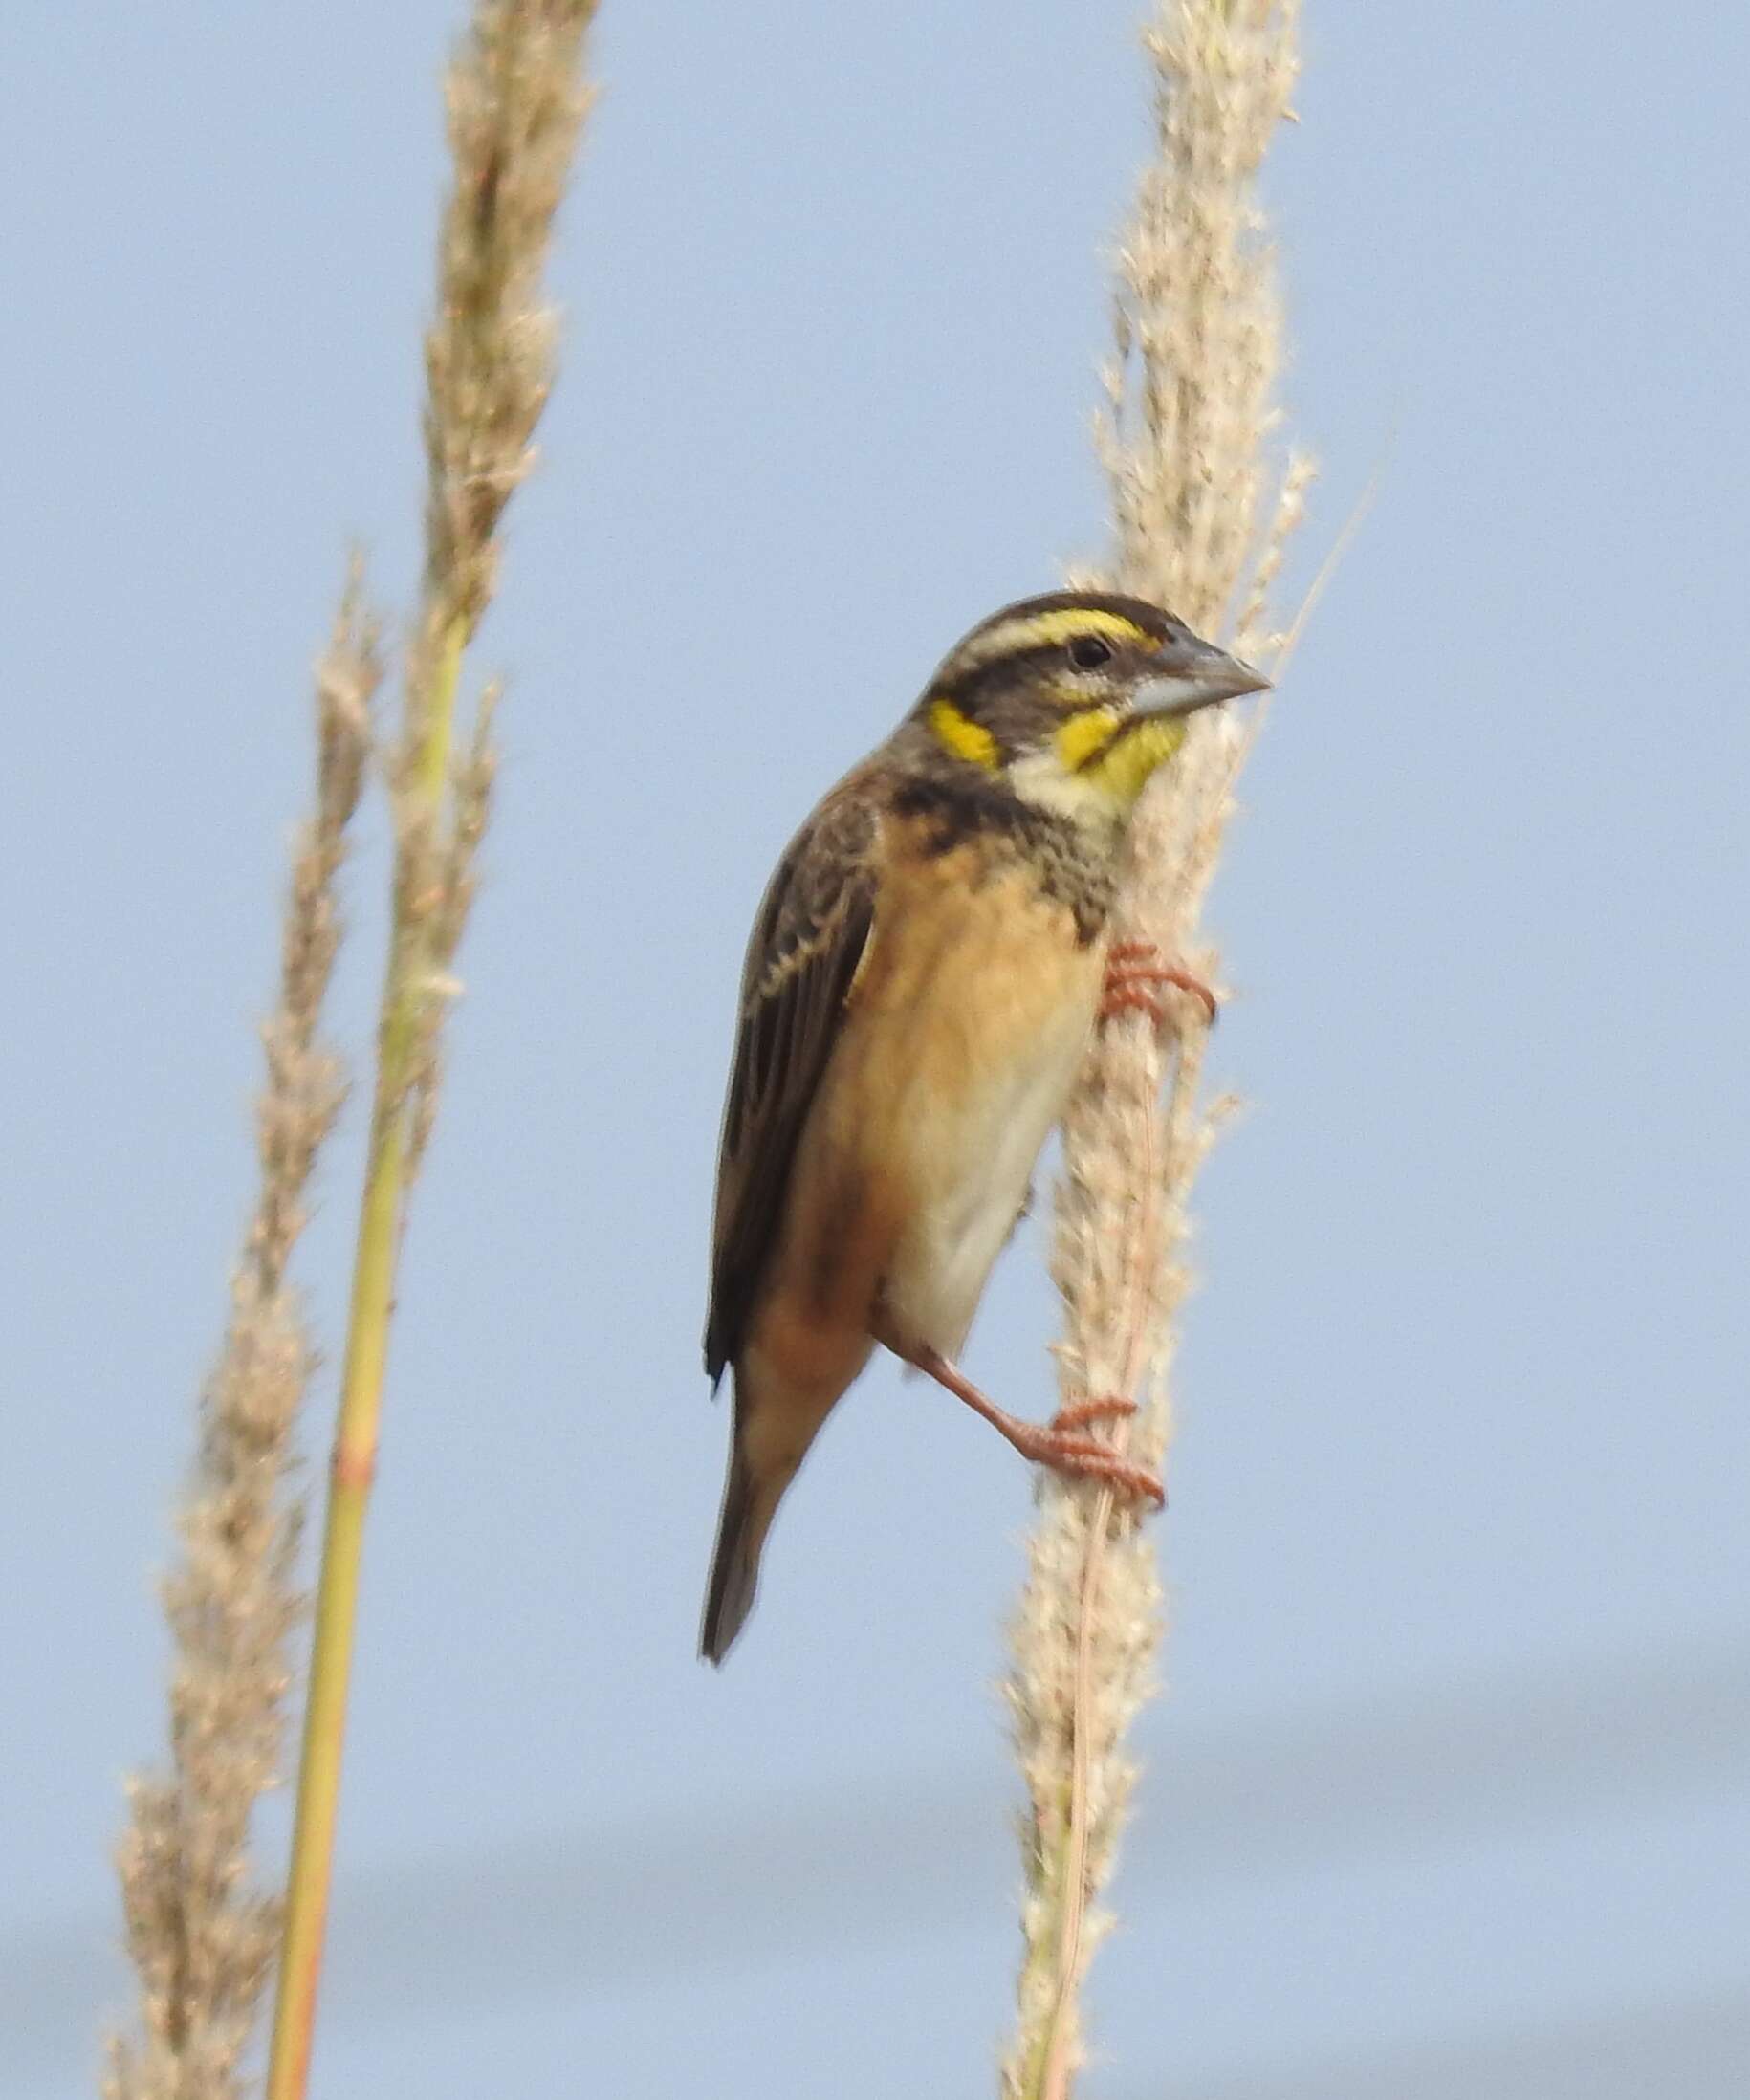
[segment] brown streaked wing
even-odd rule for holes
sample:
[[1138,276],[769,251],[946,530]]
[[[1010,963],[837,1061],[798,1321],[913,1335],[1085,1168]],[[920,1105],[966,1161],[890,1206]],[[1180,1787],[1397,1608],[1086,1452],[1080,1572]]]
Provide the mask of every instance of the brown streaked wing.
[[878,820],[863,782],[853,777],[829,796],[792,842],[774,873],[755,923],[742,978],[738,1032],[721,1134],[713,1236],[711,1293],[704,1342],[706,1368],[714,1385],[740,1348],[755,1293],[776,1242],[797,1146],[841,1023],[847,995],[873,928],[875,885],[873,858]]

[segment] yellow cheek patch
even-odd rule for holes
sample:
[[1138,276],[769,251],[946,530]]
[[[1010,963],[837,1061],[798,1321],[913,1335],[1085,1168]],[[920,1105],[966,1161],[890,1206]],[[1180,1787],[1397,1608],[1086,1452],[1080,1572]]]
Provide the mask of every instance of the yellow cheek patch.
[[1117,732],[1122,718],[1117,710],[1109,708],[1083,709],[1066,719],[1056,732],[1055,741],[1058,758],[1066,772],[1078,772],[1110,743]]
[[[1086,775],[1126,809],[1133,805],[1154,773],[1177,754],[1185,740],[1187,729],[1184,719],[1142,720],[1119,735],[1109,732],[1105,741],[1110,748],[1086,765]],[[1076,725],[1071,723],[1059,733],[1060,738]]]
[[996,740],[990,731],[973,721],[950,700],[938,698],[930,703],[927,717],[930,728],[946,750],[955,756],[969,761],[991,773],[999,770],[1000,755]]

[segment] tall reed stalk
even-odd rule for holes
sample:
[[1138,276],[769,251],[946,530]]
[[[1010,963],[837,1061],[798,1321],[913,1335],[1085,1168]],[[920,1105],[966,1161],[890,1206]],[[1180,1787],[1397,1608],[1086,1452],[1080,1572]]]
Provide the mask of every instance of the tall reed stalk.
[[[1257,176],[1296,78],[1298,0],[1161,0],[1144,36],[1153,74],[1156,142],[1121,244],[1101,449],[1111,490],[1115,545],[1107,580],[1163,604],[1267,667],[1281,644],[1266,627],[1265,603],[1311,472],[1291,457],[1272,483],[1268,460],[1280,352],[1276,275],[1257,195]],[[1023,1941],[1017,2029],[1001,2068],[1003,2100],[1067,2100],[1084,2058],[1082,1986],[1106,1919],[1099,1910],[1135,1776],[1127,1735],[1155,1688],[1163,1604],[1153,1536],[1111,1491],[1043,1476],[1006,1690],[1025,1788]],[[1057,1353],[1064,1401],[1115,1393],[1142,1397],[1143,1409],[1113,1439],[1148,1468],[1163,1468],[1172,1424],[1169,1380],[1189,1278],[1184,1256],[1192,1188],[1220,1113],[1200,1101],[1208,1018],[1199,999],[1176,996],[1162,1027],[1133,1012],[1104,1024],[1066,1119],[1052,1264],[1064,1307]],[[1115,939],[1148,942],[1213,980],[1218,961],[1200,923],[1248,737],[1221,710],[1197,717],[1180,761],[1145,799]]]
[[276,1003],[262,1031],[268,1077],[256,1111],[258,1191],[231,1286],[231,1309],[218,1361],[201,1399],[197,1457],[176,1518],[182,1551],[163,1588],[173,1646],[167,1773],[134,1780],[119,1860],[127,1950],[139,1981],[139,2035],[111,2041],[105,2089],[111,2100],[233,2100],[277,1941],[277,1904],[258,1887],[247,1848],[252,1808],[281,1765],[291,1635],[302,1608],[295,1568],[303,1508],[292,1491],[295,1428],[316,1356],[287,1269],[305,1222],[309,1179],[345,1095],[341,1062],[322,1039],[322,1012],[341,930],[336,886],[368,765],[371,705],[381,678],[375,632],[361,609],[355,577],[316,679],[316,807],[295,839]]
[[179,1520],[185,1553],[165,1590],[173,1640],[170,1778],[137,1783],[120,1861],[129,1946],[141,1981],[141,2039],[111,2047],[110,2100],[234,2100],[276,1943],[279,1974],[266,2089],[276,2100],[300,2100],[307,2087],[332,1862],[366,1506],[375,1461],[395,1276],[409,1194],[436,1115],[443,1017],[457,988],[451,971],[472,900],[494,769],[490,689],[465,740],[455,731],[463,658],[493,593],[503,508],[533,464],[532,438],[554,380],[556,321],[541,290],[554,222],[588,99],[580,82],[581,46],[596,0],[480,0],[446,79],[452,176],[439,241],[435,318],[425,340],[427,483],[424,577],[405,670],[401,724],[387,759],[395,848],[370,1128],[315,1616],[291,1862],[283,1909],[249,1885],[246,1845],[254,1802],[279,1776],[289,1637],[300,1608],[294,1566],[302,1512],[285,1492],[294,1417],[313,1359],[285,1275],[310,1171],[340,1103],[338,1068],[316,1036],[339,931],[333,886],[369,755],[366,710],[380,676],[374,638],[351,593],[319,683],[318,809],[296,859],[278,1009],[267,1031],[270,1082],[261,1111],[262,1191],[237,1280],[226,1348],[206,1397],[196,1474]]
[[395,840],[389,946],[380,1012],[376,1082],[319,1579],[267,2087],[269,2100],[300,2100],[307,2088],[331,1877],[366,1506],[374,1473],[396,1268],[408,1197],[435,1117],[443,1018],[455,987],[450,968],[469,914],[494,770],[489,692],[460,764],[451,762],[461,661],[494,590],[502,511],[534,463],[533,435],[553,383],[557,324],[541,285],[554,225],[587,101],[580,77],[582,39],[595,0],[481,0],[447,80],[452,174],[439,242],[436,317],[426,339],[426,552],[421,600],[405,677],[402,726],[390,771]]

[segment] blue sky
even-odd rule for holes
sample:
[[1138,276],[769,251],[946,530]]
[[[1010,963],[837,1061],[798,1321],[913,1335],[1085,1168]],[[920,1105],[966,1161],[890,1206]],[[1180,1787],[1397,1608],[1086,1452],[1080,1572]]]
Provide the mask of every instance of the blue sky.
[[[1213,908],[1235,984],[1214,1066],[1252,1105],[1206,1171],[1165,1548],[1174,1624],[1112,1941],[1096,1975],[1089,2100],[1629,2096],[1740,2100],[1750,2070],[1741,1774],[1750,1741],[1746,1238],[1743,612],[1745,26],[1719,9],[1310,5],[1300,114],[1271,170],[1291,302],[1293,427],[1326,465],[1297,574],[1308,576],[1377,470],[1381,491],[1273,710]],[[814,795],[885,731],[958,631],[1101,543],[1101,492],[1085,438],[1105,325],[1101,264],[1145,138],[1128,4],[708,8],[604,9],[598,108],[558,259],[566,362],[478,659],[509,676],[503,782],[440,1127],[409,1239],[372,1536],[319,2092],[875,2093],[989,2090],[1014,1958],[1010,1779],[994,1688],[1028,1505],[1026,1474],[971,1416],[877,1368],[835,1420],[775,1535],[759,1615],[720,1676],[692,1659],[724,1437],[696,1362],[711,1159],[741,942],[772,857]],[[307,679],[351,537],[398,608],[416,563],[416,355],[439,180],[436,77],[454,10],[317,1],[295,11],[11,10],[0,30],[11,312],[2,333],[11,697],[0,807],[11,861],[0,1219],[10,1309],[0,1633],[14,1722],[1,1733],[0,2030],[17,2100],[92,2091],[98,2010],[125,2004],[108,1866],[122,1773],[160,1740],[162,1644],[150,1594],[249,1179],[247,1119],[287,837],[304,790]],[[1031,1228],[993,1284],[968,1363],[1015,1407],[1044,1413],[1052,1308]],[[322,1331],[338,1337],[360,1131],[330,1157],[304,1271]],[[339,1018],[361,1041],[379,960],[380,823],[358,868]]]

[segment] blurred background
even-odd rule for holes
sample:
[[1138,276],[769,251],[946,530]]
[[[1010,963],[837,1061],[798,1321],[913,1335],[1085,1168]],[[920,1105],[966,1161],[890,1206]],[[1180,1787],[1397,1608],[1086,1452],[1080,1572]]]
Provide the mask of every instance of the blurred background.
[[[1300,118],[1271,169],[1296,355],[1292,427],[1326,464],[1290,599],[1377,473],[1379,490],[1271,719],[1214,904],[1236,988],[1214,1043],[1215,1076],[1246,1096],[1200,1187],[1199,1265],[1163,1535],[1171,1694],[1144,1731],[1148,1769],[1100,1960],[1089,2100],[1738,2100],[1750,2089],[1743,494],[1749,28],[1729,10],[1308,4]],[[441,1125],[412,1220],[371,1540],[317,2092],[713,2093],[992,2090],[1009,2011],[1017,1870],[997,1684],[1018,1572],[1026,1472],[967,1411],[878,1367],[834,1421],[776,1534],[758,1616],[721,1676],[692,1658],[726,1411],[697,1367],[711,1168],[731,1008],[748,919],[777,847],[815,795],[908,704],[966,625],[1098,550],[1104,499],[1086,441],[1105,334],[1102,245],[1146,145],[1133,0],[603,8],[603,90],[558,260],[565,370],[477,662],[510,679],[497,817]],[[415,565],[417,342],[439,179],[438,74],[454,8],[8,9],[0,2081],[10,2100],[94,2089],[99,2016],[127,2007],[108,1854],[124,1770],[159,1754],[164,1641],[152,1593],[250,1178],[253,1025],[270,988],[287,832],[304,803],[309,672],[353,535],[406,603]],[[1012,1406],[1050,1408],[1036,1220],[1000,1268],[969,1367]],[[330,1157],[303,1270],[321,1333],[339,1338],[360,1146],[358,1118]],[[340,1020],[361,1045],[380,966],[381,827],[354,875]]]

